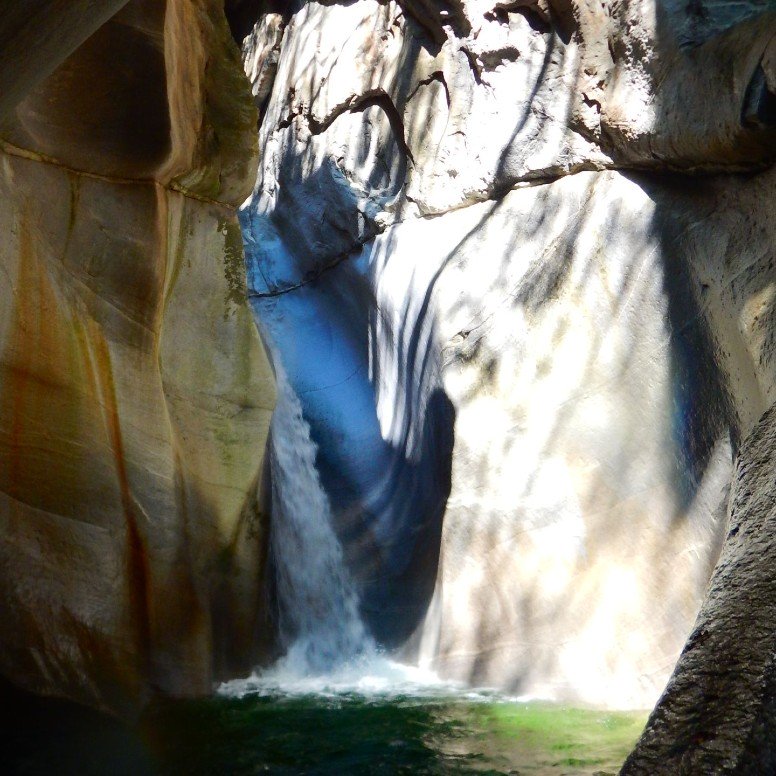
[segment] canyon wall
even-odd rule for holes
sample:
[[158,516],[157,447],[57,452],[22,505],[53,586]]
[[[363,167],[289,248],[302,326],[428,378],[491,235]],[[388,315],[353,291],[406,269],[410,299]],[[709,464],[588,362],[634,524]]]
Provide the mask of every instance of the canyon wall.
[[265,537],[259,491],[265,442],[274,400],[273,374],[246,303],[242,243],[235,209],[250,191],[257,165],[256,114],[221,4],[213,0],[133,0],[126,2],[38,2],[6,17],[2,26],[17,48],[3,47],[3,79],[14,71],[20,80],[15,102],[4,88],[0,137],[0,221],[4,237],[0,257],[0,590],[0,672],[25,689],[64,696],[114,711],[131,712],[152,694],[191,695],[210,693],[214,679],[250,669],[264,634],[261,589]]
[[[366,623],[381,643],[450,677],[553,699],[618,707],[652,705],[668,682],[625,773],[763,772],[774,769],[772,548],[776,310],[773,201],[776,177],[776,11],[769,0],[619,0],[329,0],[318,2],[226,0],[232,36],[242,39],[246,81],[220,0],[36,0],[4,16],[0,112],[0,268],[0,672],[24,688],[129,713],[154,694],[197,695],[259,661],[272,631],[264,594],[273,570],[266,551],[263,455],[275,393],[272,370],[250,312],[297,394],[318,448],[317,465]],[[247,247],[248,294],[245,285],[241,240]]]
[[[253,196],[240,213],[248,253],[249,294],[263,331],[297,391],[319,447],[318,463],[349,566],[361,592],[363,614],[377,638],[449,676],[542,697],[620,707],[653,705],[665,685],[698,613],[728,528],[728,507],[738,510],[739,494],[751,435],[776,397],[774,230],[771,205],[776,181],[776,14],[766,2],[725,3],[520,1],[388,2],[360,0],[265,7],[242,43],[260,119],[261,166]],[[773,649],[774,629],[764,625],[758,650]]]

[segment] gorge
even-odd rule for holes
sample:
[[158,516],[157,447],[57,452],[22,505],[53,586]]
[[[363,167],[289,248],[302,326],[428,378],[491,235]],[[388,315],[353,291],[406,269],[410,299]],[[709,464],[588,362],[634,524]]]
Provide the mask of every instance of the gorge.
[[[0,344],[0,673],[12,686],[134,720],[161,701],[209,696],[217,686],[239,701],[269,678],[320,676],[355,663],[412,688],[475,688],[582,709],[653,711],[620,754],[624,774],[775,773],[773,522],[776,518],[776,219],[776,6],[769,0],[299,0],[36,0],[1,22],[0,147],[3,227]],[[299,764],[284,772],[324,772]]]

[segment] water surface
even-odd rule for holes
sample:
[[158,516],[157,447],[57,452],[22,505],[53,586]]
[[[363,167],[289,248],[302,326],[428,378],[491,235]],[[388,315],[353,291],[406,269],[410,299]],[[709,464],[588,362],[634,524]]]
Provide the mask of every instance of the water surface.
[[539,702],[526,702],[478,693],[454,692],[412,694],[348,691],[279,693],[268,687],[253,690],[245,685],[241,691],[197,701],[160,703],[149,710],[134,729],[126,728],[107,718],[66,704],[30,702],[4,720],[0,741],[1,772],[17,774],[99,774],[145,776],[175,774],[307,774],[339,776],[366,774],[487,774],[586,775],[616,773],[642,729],[647,714],[639,712],[605,712],[575,709]]

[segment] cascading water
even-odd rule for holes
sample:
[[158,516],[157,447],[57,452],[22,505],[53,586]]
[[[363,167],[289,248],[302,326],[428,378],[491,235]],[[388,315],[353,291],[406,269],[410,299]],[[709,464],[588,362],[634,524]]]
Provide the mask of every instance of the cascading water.
[[379,650],[360,617],[358,596],[345,565],[341,546],[332,526],[330,504],[321,484],[315,464],[317,450],[299,400],[276,355],[278,399],[272,422],[269,452],[272,466],[273,510],[270,544],[276,575],[276,588],[280,638],[286,654],[273,665],[247,678],[224,683],[219,689],[220,694],[232,697],[251,695],[352,695],[378,697],[408,694],[419,697],[434,697],[460,693],[461,687],[457,682],[442,682],[432,671],[395,662]]
[[303,416],[300,402],[282,369],[277,368],[278,402],[272,421],[270,450],[273,478],[273,516],[271,534],[271,551],[275,562],[281,638],[288,651],[278,667],[298,676],[325,674],[359,657],[364,658],[375,653],[375,645],[360,618],[357,595],[343,563],[342,549],[332,527],[329,501],[322,488],[315,465],[316,447],[310,436],[310,428]]

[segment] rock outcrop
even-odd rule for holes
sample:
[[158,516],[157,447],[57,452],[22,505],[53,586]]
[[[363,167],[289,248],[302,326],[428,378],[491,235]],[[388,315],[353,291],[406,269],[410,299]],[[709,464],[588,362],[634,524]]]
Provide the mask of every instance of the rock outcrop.
[[776,486],[774,482],[774,452],[776,448],[776,407],[772,406],[753,430],[740,450],[733,488],[728,537],[702,609],[673,676],[637,748],[623,767],[623,774],[706,773],[767,774],[776,771],[776,747],[773,739],[776,690],[774,655],[776,608],[776,586],[772,572],[776,510]]
[[774,494],[776,367],[776,232],[770,210],[776,177],[773,170],[761,175],[717,181],[700,196],[694,187],[676,193],[665,205],[673,212],[687,212],[691,200],[697,208],[705,198],[711,216],[686,218],[678,242],[681,251],[688,249],[707,318],[716,336],[715,361],[725,374],[736,409],[740,438],[728,514],[726,540],[699,615],[667,687],[647,725],[644,736],[622,771],[627,774],[724,773],[757,774],[773,772],[776,765],[773,660],[776,636],[772,613],[776,600],[772,582]]
[[242,49],[262,112],[260,142],[263,155],[254,196],[242,211],[252,302],[300,397],[320,449],[319,462],[350,567],[360,586],[365,616],[379,638],[451,676],[531,694],[617,706],[652,705],[668,679],[702,601],[724,537],[733,458],[776,397],[774,235],[771,215],[776,154],[776,14],[766,3],[584,2],[425,1],[420,3],[363,1],[300,4],[291,15],[259,16]]
[[[0,144],[0,222],[4,238],[0,258],[0,574],[0,672],[25,689],[65,696],[113,711],[130,712],[152,694],[187,695],[209,693],[214,679],[252,666],[261,634],[264,533],[258,494],[265,441],[274,400],[273,376],[245,299],[243,253],[235,209],[250,190],[256,167],[255,111],[221,4],[215,0],[134,0],[122,2],[37,2],[18,44],[34,48],[38,31],[46,64],[63,55],[45,78],[3,66],[3,85],[15,71],[25,92],[4,118]],[[16,49],[3,49],[3,65]]]

